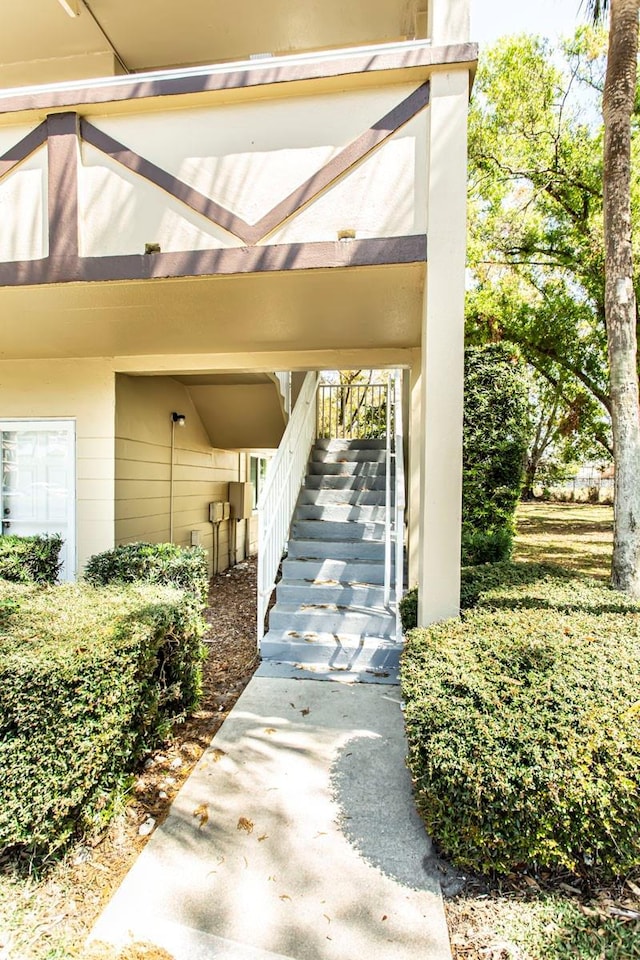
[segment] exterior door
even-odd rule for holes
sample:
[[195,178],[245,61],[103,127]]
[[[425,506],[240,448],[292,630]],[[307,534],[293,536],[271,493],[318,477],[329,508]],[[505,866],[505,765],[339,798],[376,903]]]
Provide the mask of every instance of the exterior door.
[[61,580],[72,580],[75,575],[75,421],[32,421],[26,420],[0,421],[0,454],[1,474],[0,497],[0,516],[3,535],[59,534],[63,537]]

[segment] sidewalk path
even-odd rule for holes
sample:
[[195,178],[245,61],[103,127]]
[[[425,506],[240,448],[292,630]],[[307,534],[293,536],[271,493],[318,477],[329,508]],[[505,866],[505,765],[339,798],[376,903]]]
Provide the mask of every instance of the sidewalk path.
[[91,939],[121,947],[136,941],[156,944],[177,960],[450,960],[451,955],[439,886],[430,864],[430,844],[413,806],[409,776],[404,764],[405,748],[399,689],[394,685],[352,684],[254,677],[173,803],[169,817],[157,830],[94,927]]

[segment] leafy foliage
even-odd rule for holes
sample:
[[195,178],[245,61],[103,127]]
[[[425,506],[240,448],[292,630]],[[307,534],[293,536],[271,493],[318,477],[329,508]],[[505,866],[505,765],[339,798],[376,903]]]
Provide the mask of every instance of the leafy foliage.
[[24,537],[12,535],[5,535],[0,538],[0,579],[22,583],[32,582],[52,584],[56,581],[60,567],[59,555],[64,540],[58,535],[39,535]]
[[0,621],[0,847],[22,846],[39,856],[59,847],[74,833],[87,830],[108,816],[112,796],[122,785],[135,760],[168,732],[171,720],[196,707],[200,691],[203,622],[192,596],[168,587],[140,585],[100,588],[73,584],[42,588],[5,584],[2,592],[15,604],[10,618]]
[[513,541],[515,509],[520,495],[524,462],[528,440],[528,409],[527,388],[519,358],[505,345],[496,344],[480,348],[468,348],[465,354],[465,389],[463,446],[462,543],[462,562],[466,565],[502,560],[510,556]]
[[566,869],[595,877],[621,874],[640,865],[640,711],[639,606],[598,583],[549,566],[499,563],[464,571],[463,601],[467,610],[460,621],[450,621],[410,633],[402,665],[402,682],[411,769],[415,780],[417,803],[431,835],[460,866],[483,872],[507,873],[525,864]]
[[[610,451],[609,396],[604,295],[604,252],[602,234],[602,123],[596,118],[605,65],[603,34],[583,27],[562,50],[553,50],[543,40],[524,36],[502,40],[484,56],[478,75],[470,121],[470,264],[474,282],[467,299],[467,332],[470,343],[510,341],[553,387],[560,385],[560,418],[570,417],[573,437],[587,434]],[[634,161],[634,223],[640,223],[640,166]]]
[[144,581],[156,584],[170,585],[189,591],[204,602],[208,592],[208,566],[206,553],[202,547],[183,548],[170,543],[155,544],[143,542],[137,542],[119,546],[91,557],[86,566],[85,578],[90,584],[99,585]]

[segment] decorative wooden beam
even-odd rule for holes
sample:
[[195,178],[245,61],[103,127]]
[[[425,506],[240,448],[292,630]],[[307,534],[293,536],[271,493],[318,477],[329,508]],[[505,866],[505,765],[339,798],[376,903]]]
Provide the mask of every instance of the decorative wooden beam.
[[385,72],[410,70],[423,71],[441,67],[467,66],[474,71],[478,56],[477,43],[466,42],[439,46],[424,44],[406,49],[379,50],[375,52],[355,52],[340,58],[328,53],[326,59],[311,58],[305,62],[289,63],[280,57],[265,63],[255,62],[248,66],[231,65],[225,68],[194,69],[151,76],[121,78],[111,83],[88,81],[84,86],[53,90],[45,88],[27,93],[19,92],[0,99],[0,114],[34,110],[49,111],[151,98],[179,97],[216,92],[226,92],[259,87],[380,73],[380,84],[388,82]]
[[16,144],[14,145],[0,157],[0,179],[7,174],[26,159],[37,149],[44,144],[47,137],[47,122],[43,121]]
[[78,175],[79,137],[78,116],[74,113],[51,114],[47,119],[48,175],[48,213],[49,235],[49,257],[57,259],[78,258]]
[[82,139],[126,168],[152,183],[213,223],[249,244],[257,243],[314,200],[326,189],[377,148],[429,104],[429,83],[425,82],[411,93],[371,127],[346,147],[252,226],[243,219],[105,133],[86,120],[81,120],[80,129]]
[[240,275],[254,273],[418,263],[426,261],[427,243],[425,234],[402,237],[274,245],[154,254],[99,257],[66,256],[32,261],[0,263],[0,287],[74,282],[135,281],[167,278]]

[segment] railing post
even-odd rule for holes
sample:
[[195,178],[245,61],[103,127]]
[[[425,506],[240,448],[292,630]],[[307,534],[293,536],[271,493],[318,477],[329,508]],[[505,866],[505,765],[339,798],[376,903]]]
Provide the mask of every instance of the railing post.
[[384,604],[387,608],[390,603],[391,561],[391,436],[391,394],[389,382],[387,380],[386,401],[386,435],[385,458],[385,540],[384,563]]

